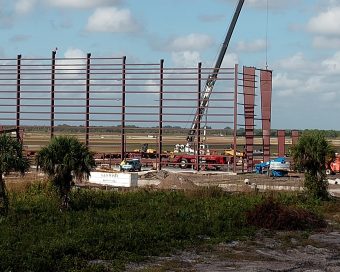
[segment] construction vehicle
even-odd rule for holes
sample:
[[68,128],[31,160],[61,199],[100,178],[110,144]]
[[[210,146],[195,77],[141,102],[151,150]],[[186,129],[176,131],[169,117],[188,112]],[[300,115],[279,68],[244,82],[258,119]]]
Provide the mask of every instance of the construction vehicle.
[[255,170],[257,174],[268,174],[269,176],[276,177],[283,177],[287,176],[290,170],[290,162],[288,162],[285,157],[280,157],[273,160],[261,163],[255,165]]
[[238,158],[243,158],[245,154],[244,153],[244,152],[237,150],[236,149],[236,153],[235,155],[235,150],[233,146],[234,145],[230,145],[230,147],[224,150],[224,155],[226,155],[234,157],[234,155]]
[[[198,128],[198,124],[200,124],[202,116],[204,116],[208,107],[209,99],[213,90],[215,84],[217,80],[219,72],[230,41],[237,21],[245,0],[239,0],[231,22],[217,59],[213,70],[206,81],[202,94],[200,104],[196,112],[193,120],[191,126],[190,130],[187,137],[187,142],[184,147],[184,151],[193,151],[191,152],[185,152],[189,154],[179,154],[174,156],[175,163],[179,163],[181,168],[185,168],[196,163],[197,157],[195,154],[199,153],[193,149],[193,145]],[[200,156],[200,162],[215,165],[218,169],[218,165],[225,164],[229,161],[226,155],[209,155],[207,151],[204,148],[199,152]],[[200,142],[200,149],[202,145]],[[203,143],[203,148],[205,145]]]
[[329,166],[327,166],[326,170],[326,174],[329,175],[333,174],[340,173],[340,155],[338,154],[336,154],[335,159],[331,162],[330,162]]
[[140,149],[134,149],[132,153],[131,151],[130,154],[140,155],[140,157],[145,158],[156,158],[157,156],[157,150],[155,149],[149,148],[149,145],[147,143],[143,143]]

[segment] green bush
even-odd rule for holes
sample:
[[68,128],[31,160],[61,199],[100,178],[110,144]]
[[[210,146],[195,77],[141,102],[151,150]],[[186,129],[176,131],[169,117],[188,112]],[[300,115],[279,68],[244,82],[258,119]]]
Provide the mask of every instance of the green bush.
[[[58,193],[54,192],[48,192],[44,186],[37,186],[24,193],[11,194],[10,216],[1,219],[0,230],[0,271],[105,271],[108,264],[114,271],[124,268],[124,263],[143,259],[144,256],[157,255],[204,242],[208,237],[211,242],[227,241],[254,235],[255,228],[247,224],[245,214],[268,197],[260,194],[229,194],[215,188],[205,189],[195,192],[163,191],[154,191],[142,190],[130,192],[98,191],[85,190],[73,191],[70,196],[70,209],[60,213]],[[294,197],[285,200],[294,203]]]

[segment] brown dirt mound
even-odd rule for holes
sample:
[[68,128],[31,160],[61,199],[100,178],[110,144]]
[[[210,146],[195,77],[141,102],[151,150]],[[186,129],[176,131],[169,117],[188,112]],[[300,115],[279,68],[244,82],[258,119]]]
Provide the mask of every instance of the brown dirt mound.
[[170,173],[164,170],[161,170],[157,172],[149,172],[143,175],[142,174],[142,178],[147,179],[158,179],[162,180],[166,178],[166,177],[170,175]]
[[179,174],[169,174],[165,179],[161,181],[161,182],[157,187],[161,189],[173,189],[192,190],[197,188],[197,186],[189,179]]
[[247,224],[263,228],[275,230],[295,230],[318,229],[323,228],[327,226],[326,222],[315,214],[307,210],[301,208],[289,206],[285,206],[270,198],[266,200],[262,203],[254,207],[254,209],[250,211],[246,214]]

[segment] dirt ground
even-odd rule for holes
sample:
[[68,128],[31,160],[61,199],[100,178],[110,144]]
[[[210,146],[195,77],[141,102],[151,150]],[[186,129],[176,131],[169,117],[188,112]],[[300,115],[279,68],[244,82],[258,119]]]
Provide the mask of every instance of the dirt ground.
[[[301,232],[273,232],[259,231],[254,239],[249,241],[236,241],[182,251],[168,256],[152,257],[146,262],[136,264],[132,262],[125,271],[196,271],[200,272],[217,271],[238,271],[242,272],[255,271],[263,271],[300,272],[304,271],[315,272],[331,272],[340,271],[340,233],[338,227],[334,229],[329,221],[330,226],[328,230],[318,233],[308,234]],[[141,186],[149,185],[170,189],[190,189],[200,186],[218,186],[230,191],[273,190],[281,190],[288,191],[303,190],[303,183],[304,179],[302,174],[291,174],[287,177],[281,178],[275,178],[264,175],[249,174],[235,175],[224,173],[176,173],[164,171],[158,172],[149,172],[140,176]],[[340,196],[340,185],[330,185],[331,194]],[[331,179],[340,178],[331,175]]]
[[[249,241],[236,241],[182,251],[168,256],[156,257],[150,257],[148,261],[141,263],[132,263],[127,266],[126,271],[195,271],[199,272],[218,271],[262,272],[266,271],[297,272],[307,271],[312,272],[331,272],[340,271],[340,232],[333,228],[330,221],[330,226],[328,230],[318,233],[308,234],[301,232],[273,232],[259,231],[254,239]],[[159,172],[149,172],[140,176],[141,186],[149,185],[164,189],[193,189],[199,186],[218,186],[230,191],[273,190],[279,190],[290,191],[303,190],[303,174],[291,174],[287,177],[281,178],[275,178],[264,175],[249,174],[239,175],[232,175],[225,173],[176,173],[164,171]],[[340,185],[330,185],[330,191],[332,195],[340,196]],[[332,175],[331,179],[339,178]]]
[[310,235],[305,238],[303,233],[289,232],[266,233],[265,231],[259,231],[254,239],[250,241],[234,241],[227,243],[223,243],[213,246],[206,246],[176,253],[168,256],[156,257],[151,257],[148,261],[136,264],[134,263],[128,265],[125,271],[191,271],[203,272],[220,271],[259,272],[275,271],[279,272],[333,272],[340,271],[340,232],[335,232],[319,233]]
[[146,173],[140,173],[140,178],[138,178],[142,181],[148,181],[157,180],[161,181],[165,178],[172,176],[176,177],[180,176],[190,180],[194,182],[198,186],[221,186],[224,184],[234,184],[243,185],[255,183],[259,185],[281,185],[298,186],[302,186],[303,180],[303,174],[290,174],[289,176],[285,177],[276,178],[265,175],[255,174],[235,174],[227,172],[215,172],[211,171],[191,172],[185,172],[161,170],[162,171],[150,171]]
[[[161,170],[162,171],[151,171],[139,174],[139,186],[154,186],[163,189],[191,189],[200,186],[217,186],[222,188],[227,191],[250,191],[254,190],[265,191],[271,190],[276,191],[303,191],[303,186],[304,178],[303,174],[291,173],[286,177],[271,177],[266,175],[254,174],[241,174],[235,175],[231,173],[221,172],[201,172],[197,173],[187,172],[177,172]],[[340,185],[330,184],[329,187],[330,193],[335,196],[340,196]],[[339,178],[339,176],[330,176],[327,178],[334,179]]]

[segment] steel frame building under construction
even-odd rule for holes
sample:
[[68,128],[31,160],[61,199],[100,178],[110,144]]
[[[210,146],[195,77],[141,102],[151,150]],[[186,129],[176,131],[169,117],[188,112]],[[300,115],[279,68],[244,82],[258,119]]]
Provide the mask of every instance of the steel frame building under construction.
[[[261,146],[263,153],[262,161],[270,160],[271,103],[272,89],[272,72],[268,70],[260,70],[253,67],[241,67],[220,68],[215,88],[210,97],[207,109],[201,115],[202,87],[214,68],[204,67],[199,63],[194,67],[185,68],[167,67],[162,59],[157,63],[137,63],[129,62],[126,57],[118,58],[94,57],[89,54],[83,58],[59,58],[54,50],[50,58],[25,58],[20,55],[12,59],[0,59],[0,132],[15,132],[22,140],[27,151],[35,151],[48,142],[51,137],[62,134],[71,134],[77,137],[98,154],[107,154],[103,157],[122,159],[146,142],[153,151],[153,156],[147,156],[145,160],[152,159],[159,169],[169,162],[169,155],[175,145],[186,145],[186,138],[190,131],[189,125],[193,119],[197,123],[194,137],[192,167],[199,170],[206,164],[220,164],[216,162],[209,162],[204,149],[206,145],[210,145],[210,155],[228,156],[223,151],[228,147],[245,149],[248,170],[252,170],[253,162],[254,145]],[[254,139],[254,128],[258,121],[263,132],[261,139]],[[237,152],[233,151],[232,160],[225,160],[232,163],[232,170],[236,171]],[[238,135],[238,131],[243,131],[245,135]]]

